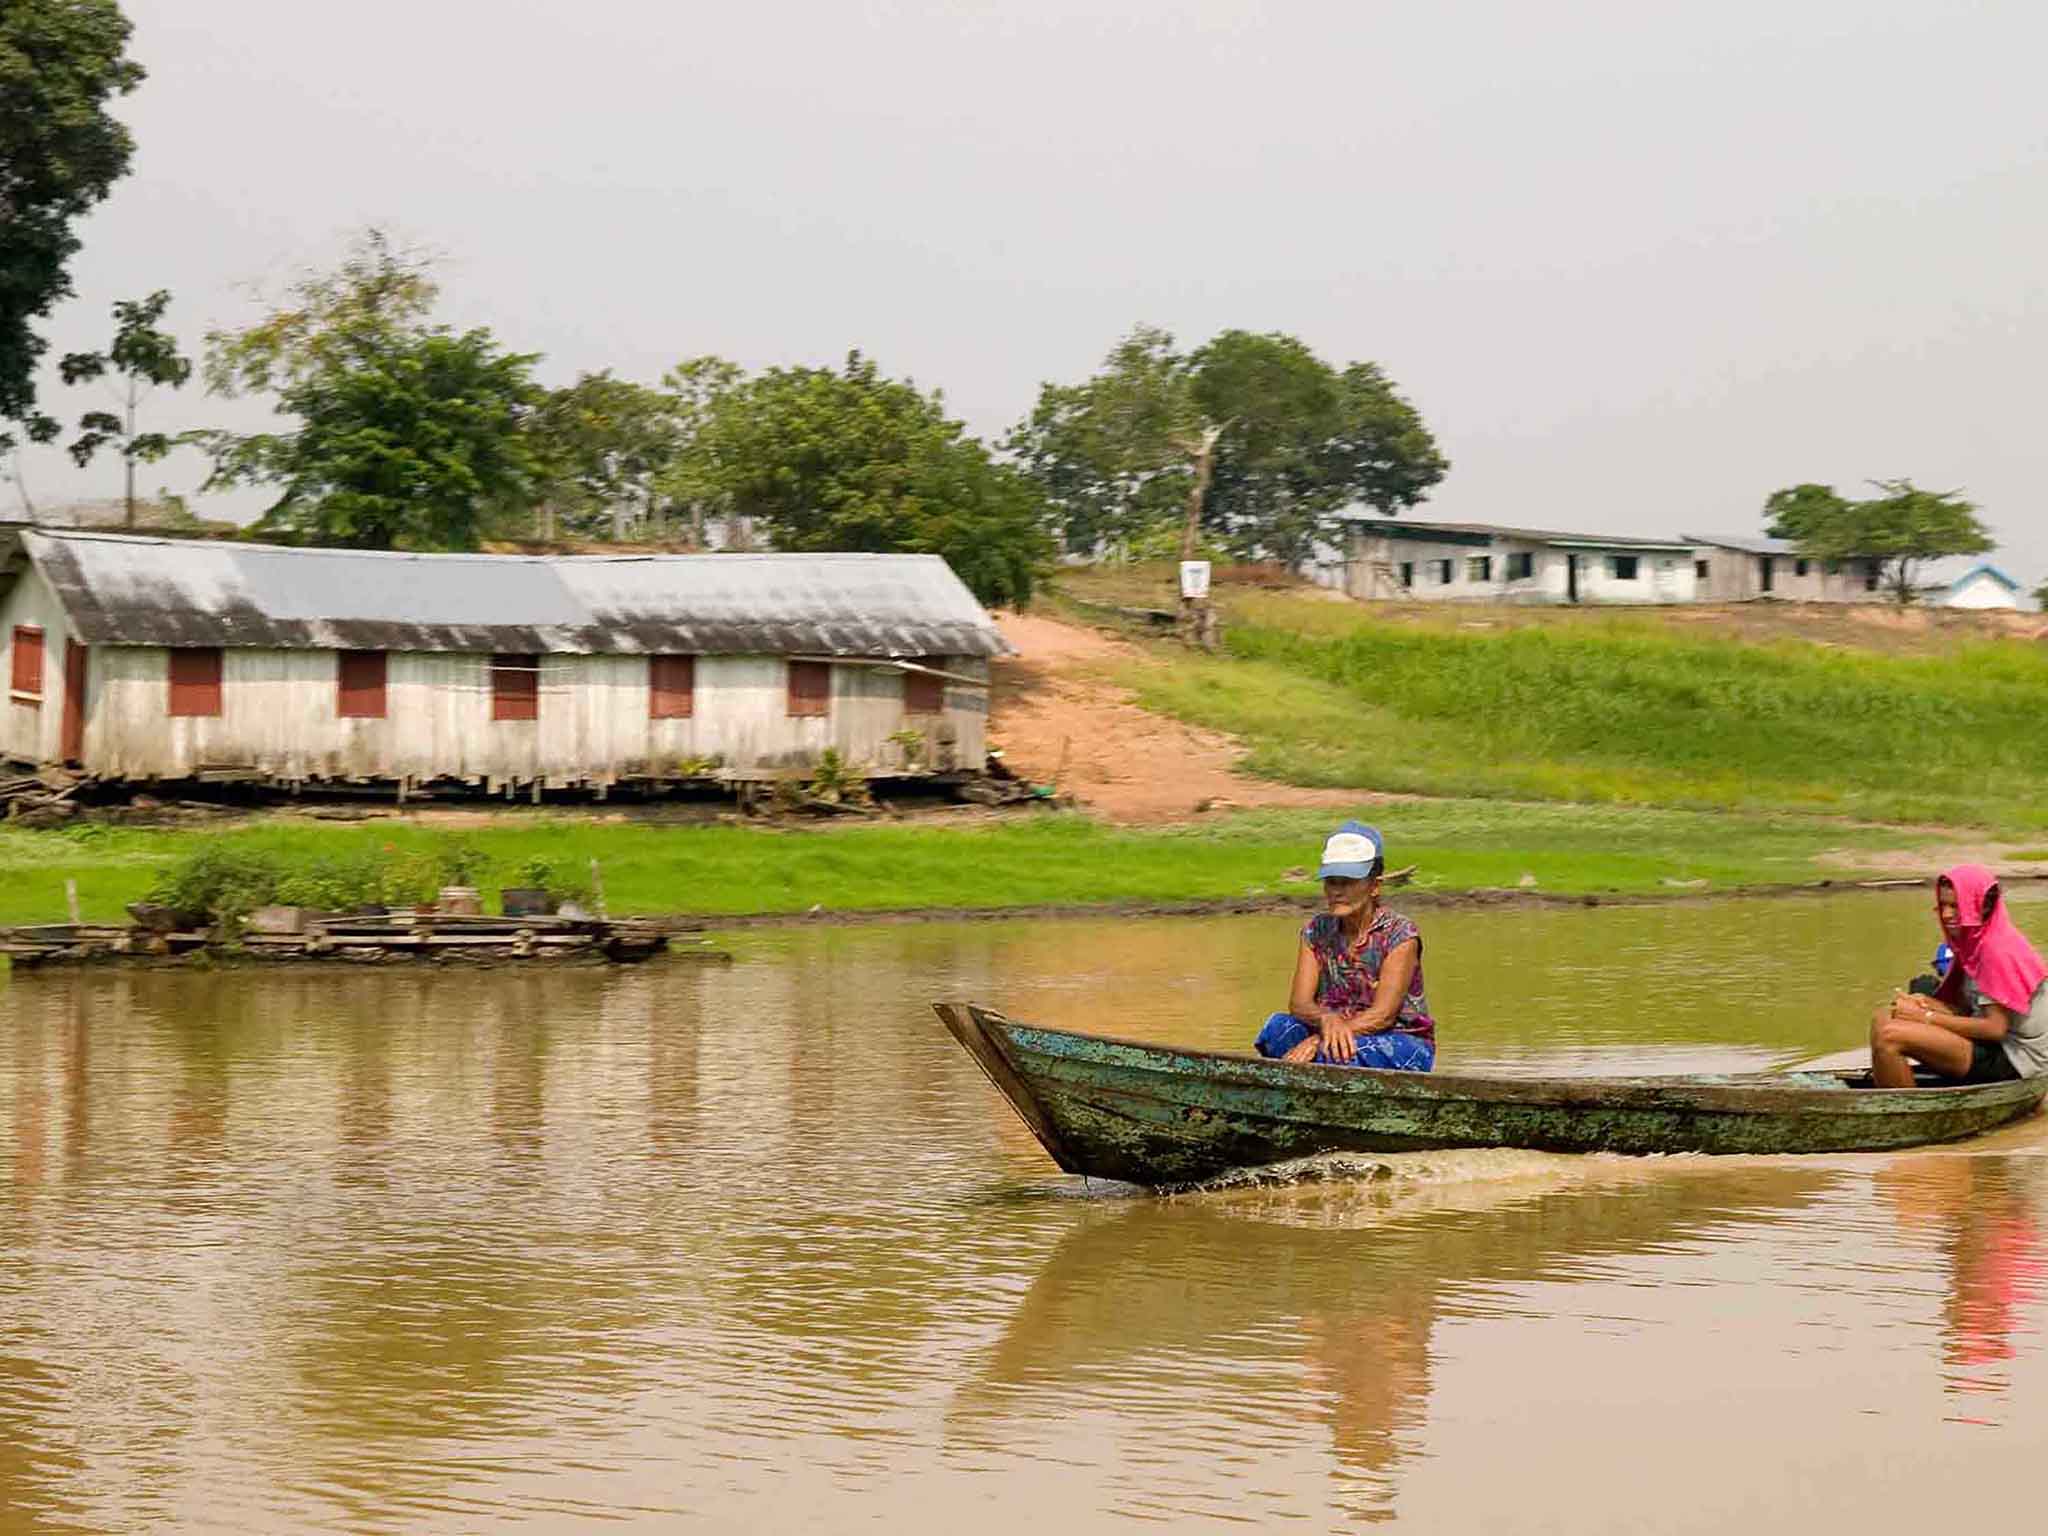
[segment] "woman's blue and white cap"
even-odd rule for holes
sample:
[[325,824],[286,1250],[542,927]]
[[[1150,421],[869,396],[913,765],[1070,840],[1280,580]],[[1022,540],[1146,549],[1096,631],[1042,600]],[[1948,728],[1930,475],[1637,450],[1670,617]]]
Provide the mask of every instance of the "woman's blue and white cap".
[[1341,878],[1364,879],[1378,874],[1382,868],[1383,844],[1379,831],[1371,826],[1354,820],[1343,823],[1327,840],[1324,846],[1318,878]]

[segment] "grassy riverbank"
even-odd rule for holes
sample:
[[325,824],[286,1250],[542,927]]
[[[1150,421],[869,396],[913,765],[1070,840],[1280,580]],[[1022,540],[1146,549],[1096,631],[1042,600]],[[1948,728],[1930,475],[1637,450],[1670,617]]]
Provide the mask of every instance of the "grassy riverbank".
[[[40,832],[0,830],[0,923],[61,921],[66,878],[77,880],[87,920],[115,921],[175,863],[203,847],[261,852],[291,865],[346,860],[372,850],[430,856],[454,838],[485,865],[476,881],[490,891],[534,859],[584,869],[595,858],[614,913],[732,915],[1174,902],[1311,894],[1314,852],[1333,817],[1324,811],[1228,815],[1174,828],[1115,828],[1072,814],[779,830],[740,825],[684,826],[575,814],[509,813],[454,831],[406,818],[341,825],[282,816],[208,831],[85,826]],[[1419,864],[1418,886],[1433,893],[1520,887],[1528,875],[1542,893],[1648,895],[1853,877],[1842,856],[1933,848],[1934,836],[1813,818],[1714,815],[1682,811],[1513,805],[1490,801],[1433,801],[1361,808],[1384,829],[1394,865]]]
[[1879,612],[1856,621],[1820,614],[1813,639],[1801,639],[1796,615],[1766,625],[1734,612],[1724,625],[1694,612],[1593,614],[1462,607],[1426,616],[1275,592],[1225,590],[1227,655],[1204,659],[1169,646],[1117,673],[1146,707],[1240,737],[1249,746],[1248,772],[1290,784],[1622,805],[1836,814],[1896,822],[1929,822],[2033,837],[2048,828],[2048,646],[1957,623],[1896,632]]

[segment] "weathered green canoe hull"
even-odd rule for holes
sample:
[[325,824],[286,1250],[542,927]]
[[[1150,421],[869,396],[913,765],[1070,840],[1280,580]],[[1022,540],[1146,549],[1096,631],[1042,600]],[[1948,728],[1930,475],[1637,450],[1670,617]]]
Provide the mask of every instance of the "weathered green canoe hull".
[[1618,1079],[1506,1079],[1286,1064],[1238,1054],[1185,1051],[1018,1024],[979,1006],[937,1005],[938,1012],[1062,1168],[1072,1173],[1152,1185],[1198,1182],[1228,1171],[1332,1152],[1391,1153],[1459,1148],[1512,1148],[1558,1152],[1767,1154],[1881,1151],[1966,1138],[2028,1115],[2048,1093],[2048,1078],[1978,1086],[1889,1090],[1811,1085],[1771,1074]]

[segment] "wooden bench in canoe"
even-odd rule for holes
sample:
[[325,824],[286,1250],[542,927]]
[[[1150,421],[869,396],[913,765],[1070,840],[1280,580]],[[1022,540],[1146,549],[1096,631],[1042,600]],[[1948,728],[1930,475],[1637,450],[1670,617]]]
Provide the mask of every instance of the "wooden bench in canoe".
[[1960,1139],[2033,1113],[2048,1093],[2048,1077],[1976,1086],[1871,1089],[1868,1073],[1771,1073],[1613,1078],[1516,1078],[1404,1072],[1281,1063],[1246,1054],[1184,1050],[1020,1024],[976,1005],[934,1004],[940,1017],[1065,1172],[1149,1185],[1190,1184],[1228,1171],[1332,1152],[1388,1153],[1455,1148],[1514,1148],[1560,1152],[1767,1154],[1878,1151]]

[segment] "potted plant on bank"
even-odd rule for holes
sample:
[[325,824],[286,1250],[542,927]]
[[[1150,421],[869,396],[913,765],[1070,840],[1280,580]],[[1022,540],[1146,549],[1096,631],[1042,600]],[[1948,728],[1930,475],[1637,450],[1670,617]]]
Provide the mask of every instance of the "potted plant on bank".
[[521,863],[513,871],[514,884],[500,890],[501,910],[507,917],[546,915],[558,912],[566,904],[587,905],[592,894],[588,882],[576,878],[554,861],[536,856]]

